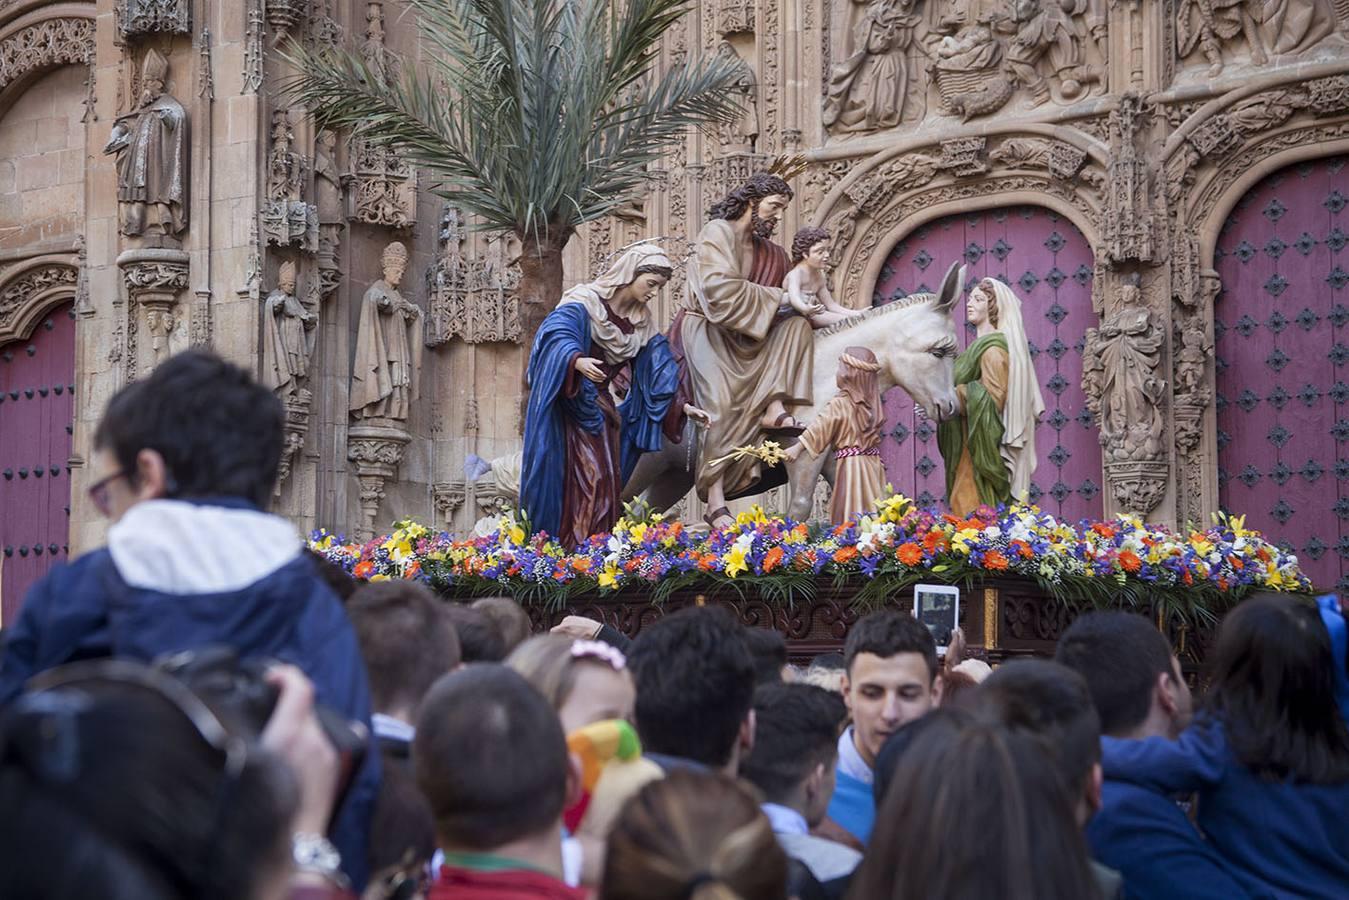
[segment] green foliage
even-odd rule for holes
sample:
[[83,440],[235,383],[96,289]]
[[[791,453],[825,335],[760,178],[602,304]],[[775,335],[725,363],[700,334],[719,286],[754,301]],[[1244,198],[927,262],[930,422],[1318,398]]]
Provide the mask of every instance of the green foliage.
[[719,56],[672,66],[657,78],[652,71],[662,35],[686,12],[686,0],[406,0],[416,18],[423,48],[416,65],[405,65],[395,77],[351,51],[292,49],[287,58],[300,73],[286,86],[291,98],[311,111],[320,127],[351,130],[368,140],[389,143],[436,178],[436,192],[478,216],[483,229],[515,231],[523,240],[550,241],[560,248],[578,225],[607,215],[645,191],[650,165],[693,128],[732,121],[739,112],[731,89],[744,63]]

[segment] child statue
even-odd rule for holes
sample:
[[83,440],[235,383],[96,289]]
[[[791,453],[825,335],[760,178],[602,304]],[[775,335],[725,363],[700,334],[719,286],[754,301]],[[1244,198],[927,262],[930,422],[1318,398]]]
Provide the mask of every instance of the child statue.
[[857,514],[871,510],[876,500],[885,495],[885,471],[880,458],[880,444],[884,428],[884,413],[878,375],[881,367],[873,352],[863,347],[848,347],[839,359],[836,381],[839,390],[800,437],[798,443],[786,450],[789,460],[795,460],[804,452],[815,458],[831,448],[836,459],[836,472],[830,506],[830,521],[839,525]]
[[820,227],[807,227],[798,231],[792,242],[791,255],[794,266],[785,276],[783,301],[779,311],[786,313],[794,311],[807,319],[814,329],[824,328],[842,321],[852,316],[854,312],[841,306],[834,301],[828,287],[825,270],[828,261],[830,233]]

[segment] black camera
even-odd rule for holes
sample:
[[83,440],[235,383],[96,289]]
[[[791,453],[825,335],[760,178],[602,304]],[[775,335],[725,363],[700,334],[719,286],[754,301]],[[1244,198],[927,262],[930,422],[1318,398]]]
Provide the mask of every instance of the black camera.
[[[206,704],[229,731],[255,738],[260,735],[275,709],[279,696],[277,688],[265,680],[265,674],[277,661],[264,658],[240,658],[234,649],[226,646],[211,646],[194,651],[186,651],[162,657],[156,661],[156,668],[182,682]],[[334,810],[339,808],[368,750],[370,733],[363,723],[350,721],[326,706],[316,705],[315,712],[323,732],[337,752],[341,763],[339,787]]]

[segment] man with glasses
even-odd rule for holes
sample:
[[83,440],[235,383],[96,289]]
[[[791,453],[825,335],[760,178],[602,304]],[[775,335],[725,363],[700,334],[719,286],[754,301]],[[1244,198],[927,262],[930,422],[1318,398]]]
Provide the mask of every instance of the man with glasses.
[[[293,523],[265,511],[274,490],[282,448],[282,407],[276,397],[242,370],[208,353],[193,350],[166,361],[147,378],[127,386],[113,397],[94,435],[90,500],[110,521],[107,546],[53,570],[29,591],[15,625],[6,631],[0,666],[0,705],[15,699],[31,676],[73,660],[110,656],[150,661],[162,655],[216,645],[229,645],[242,657],[264,656],[296,665],[314,682],[318,701],[349,718],[370,723],[370,693],[355,634],[336,596],[320,575]],[[357,886],[365,884],[366,833],[379,777],[378,752],[370,752],[331,832],[343,856],[343,869]]]

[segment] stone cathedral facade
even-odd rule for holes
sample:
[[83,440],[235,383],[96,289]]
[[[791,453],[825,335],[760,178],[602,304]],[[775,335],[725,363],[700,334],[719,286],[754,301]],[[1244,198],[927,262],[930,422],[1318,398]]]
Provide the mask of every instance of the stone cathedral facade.
[[[780,241],[806,223],[831,230],[834,295],[860,309],[932,287],[950,260],[962,257],[974,277],[1001,277],[1020,294],[1048,408],[1037,433],[1036,501],[1067,518],[1127,512],[1180,526],[1226,508],[1295,548],[1319,584],[1335,584],[1349,569],[1349,175],[1349,1],[1333,0],[701,0],[665,37],[662,60],[726,53],[743,61],[738,122],[688,139],[653,173],[648,196],[586,229],[568,246],[567,283],[587,278],[621,245],[658,235],[682,253],[714,199],[780,154],[807,156]],[[510,501],[491,475],[473,480],[465,462],[519,450],[522,348],[516,299],[518,241],[476,231],[395,153],[316,128],[284,95],[287,47],[344,44],[389,67],[418,64],[418,25],[399,0],[0,0],[0,584],[7,613],[19,588],[55,560],[98,544],[104,527],[85,497],[90,437],[109,395],[177,351],[207,346],[271,379],[286,407],[287,451],[275,507],[304,526],[365,533],[407,516],[462,532]],[[361,308],[397,242],[408,251],[398,293],[416,319],[417,369],[403,414],[371,420],[350,405]],[[884,458],[896,489],[940,501],[945,482],[930,423],[914,418],[908,397],[890,395]],[[141,202],[146,176],[172,184],[170,204]],[[682,272],[656,303],[666,322],[682,299]]]

